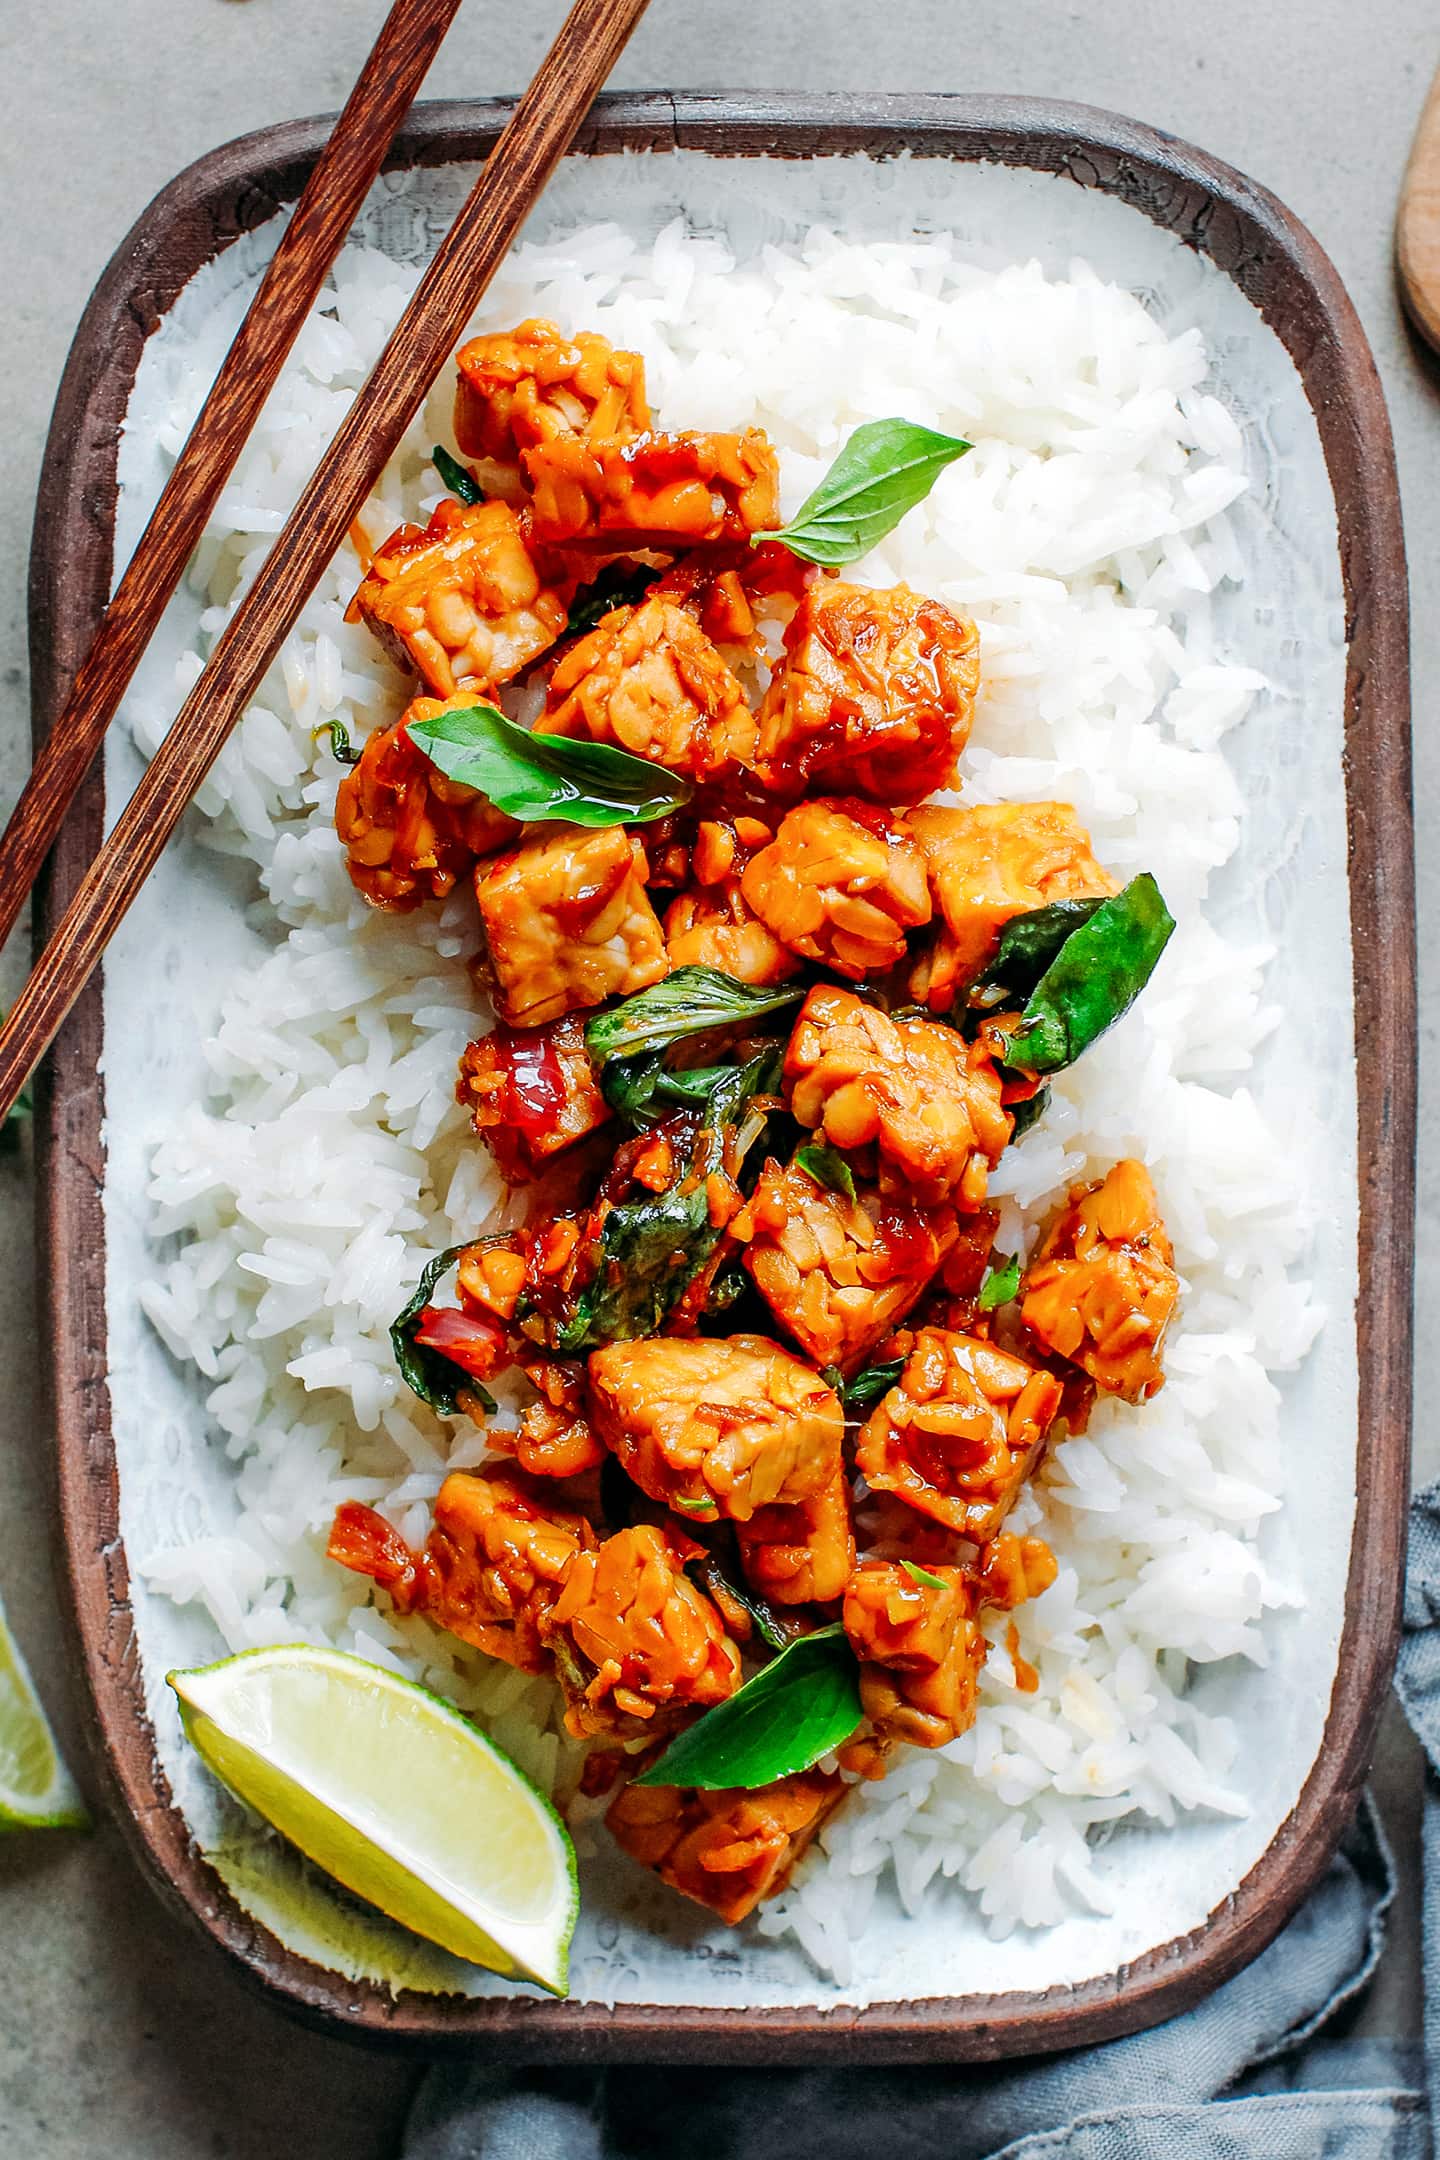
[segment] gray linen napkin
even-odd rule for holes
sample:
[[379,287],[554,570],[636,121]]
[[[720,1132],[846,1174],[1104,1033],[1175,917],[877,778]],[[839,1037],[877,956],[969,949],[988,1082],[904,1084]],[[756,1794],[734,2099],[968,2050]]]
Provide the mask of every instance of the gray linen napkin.
[[761,2160],[1029,2160],[1432,2160],[1428,2093],[1440,2089],[1440,1484],[1415,1497],[1397,1695],[1428,1756],[1425,1814],[1425,2046],[1325,2040],[1322,2029],[1366,1986],[1383,1948],[1394,1874],[1378,1819],[1367,1801],[1317,1891],[1267,1951],[1195,2009],[1151,2031],[1093,2048],[996,2067],[885,2071],[571,2071],[471,2068],[454,2059],[432,2068],[416,2099],[403,2160],[642,2160]]

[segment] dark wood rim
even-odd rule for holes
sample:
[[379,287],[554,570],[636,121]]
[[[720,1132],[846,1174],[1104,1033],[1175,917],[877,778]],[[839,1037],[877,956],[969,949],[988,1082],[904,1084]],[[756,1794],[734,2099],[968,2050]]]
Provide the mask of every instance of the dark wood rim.
[[[1138,124],[1084,107],[1020,98],[670,95],[604,97],[577,146],[586,154],[681,146],[733,157],[909,154],[1031,167],[1122,198],[1214,261],[1261,311],[1293,356],[1317,418],[1339,514],[1348,639],[1345,745],[1359,1103],[1359,1416],[1356,1511],[1338,1675],[1321,1750],[1294,1809],[1252,1871],[1199,1929],[1080,1986],[819,2011],[620,2007],[389,1994],[342,1978],[291,1953],[237,1905],[194,1847],[156,1760],[131,1616],[106,1377],[100,992],[92,983],[57,1042],[40,1094],[41,1231],[64,1561],[98,1755],[133,1841],[162,1893],[279,2002],[312,2021],[374,2039],[522,2059],[863,2063],[990,2058],[1095,2043],[1183,2011],[1260,1951],[1320,1877],[1365,1780],[1397,1638],[1409,1456],[1415,1025],[1406,576],[1393,452],[1381,389],[1357,315],[1324,251],[1272,195],[1198,150]],[[157,196],[112,259],[79,327],[57,400],[36,513],[30,602],[36,740],[57,713],[106,597],[111,566],[117,434],[144,339],[201,263],[298,193],[327,126],[313,118],[266,129],[206,155]],[[493,143],[510,107],[493,101],[420,107],[394,147],[393,167],[476,159]],[[46,937],[100,839],[104,792],[97,772],[74,808],[39,901],[39,932]]]

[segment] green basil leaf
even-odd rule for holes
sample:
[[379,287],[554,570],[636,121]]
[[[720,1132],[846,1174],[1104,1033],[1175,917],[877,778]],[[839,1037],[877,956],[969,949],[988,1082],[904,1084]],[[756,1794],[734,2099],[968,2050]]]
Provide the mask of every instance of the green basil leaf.
[[429,1305],[434,1288],[467,1248],[462,1245],[445,1250],[427,1264],[412,1295],[388,1330],[397,1366],[405,1382],[420,1399],[444,1415],[455,1415],[459,1409],[458,1394],[476,1390],[472,1377],[440,1353],[414,1341],[421,1312]]
[[704,1307],[705,1316],[720,1314],[732,1309],[750,1289],[750,1278],[741,1266],[733,1264],[720,1269],[710,1289]]
[[806,1770],[850,1737],[861,1721],[857,1660],[838,1622],[796,1640],[726,1702],[719,1704],[677,1737],[663,1755],[634,1781],[638,1784],[714,1789],[755,1788]]
[[330,752],[337,761],[346,766],[353,766],[359,762],[361,753],[352,748],[348,730],[340,720],[332,719],[322,723],[312,731],[312,740],[318,741],[322,736],[328,735]]
[[708,1066],[673,1072],[664,1069],[657,1085],[658,1092],[679,1103],[688,1105],[701,1104],[708,1100],[718,1085],[734,1067]]
[[737,1069],[733,1066],[709,1066],[675,1073],[666,1069],[663,1052],[647,1052],[633,1058],[609,1060],[599,1076],[602,1094],[613,1109],[635,1126],[651,1125],[667,1113],[659,1098],[688,1107],[702,1106],[711,1099],[718,1084]]
[[777,539],[802,558],[828,567],[855,562],[892,530],[904,514],[926,497],[941,471],[973,447],[968,442],[895,417],[856,427],[830,469],[788,526],[752,536],[752,545]]
[[828,1142],[802,1146],[794,1156],[795,1165],[821,1187],[841,1194],[853,1201],[857,1197],[853,1173],[843,1153]]
[[1012,917],[1003,927],[994,957],[969,987],[968,996],[970,1003],[994,1007],[1008,995],[1028,998],[1071,934],[1089,920],[1102,903],[1102,896],[1065,900]]
[[601,1091],[610,1108],[632,1125],[638,1128],[655,1123],[664,1113],[655,1098],[664,1076],[664,1063],[661,1053],[646,1053],[634,1058],[611,1061],[600,1075]]
[[677,1495],[670,1504],[681,1511],[714,1520],[717,1514],[716,1503],[712,1500],[692,1499],[682,1495]]
[[1008,1106],[1012,1119],[1012,1143],[1017,1141],[1035,1125],[1043,1115],[1049,1104],[1050,1092],[1049,1087],[1041,1087],[1034,1094]]
[[766,1602],[736,1580],[734,1574],[723,1567],[714,1553],[708,1552],[686,1564],[686,1571],[707,1594],[715,1598],[720,1592],[735,1601],[748,1613],[762,1642],[773,1651],[782,1652],[795,1638],[794,1627],[787,1629],[777,1614]]
[[408,724],[409,739],[451,780],[477,789],[504,812],[525,822],[560,820],[592,828],[646,822],[670,815],[690,799],[690,784],[655,764],[603,744],[529,732],[487,703],[445,712],[432,719]]
[[1030,995],[1019,1025],[1008,1039],[1003,1062],[1012,1070],[1049,1074],[1069,1065],[1127,1011],[1150,978],[1175,926],[1153,876],[1141,872],[1119,894],[1102,902],[1085,923],[1068,937]]
[[477,505],[485,499],[483,491],[468,468],[462,464],[441,445],[435,445],[432,450],[431,460],[445,488],[467,506]]
[[943,1590],[947,1587],[943,1579],[912,1562],[902,1559],[900,1564],[905,1571],[919,1585],[932,1587]]
[[617,563],[609,566],[588,586],[578,593],[570,609],[565,630],[566,637],[588,633],[609,612],[620,607],[637,604],[662,573],[652,566]]
[[706,1123],[697,1136],[688,1165],[665,1192],[618,1204],[603,1217],[595,1273],[557,1333],[554,1348],[571,1356],[609,1342],[653,1335],[715,1251],[723,1231],[710,1223],[705,1175],[720,1161],[720,1134],[739,1122],[753,1095],[767,1091],[775,1073],[775,1054],[765,1051],[742,1067],[729,1067],[712,1089]]
[[1001,1266],[990,1268],[980,1288],[977,1301],[980,1311],[992,1311],[1013,1300],[1018,1293],[1021,1277],[1021,1263],[1018,1255],[1013,1255]]
[[842,1392],[842,1407],[849,1412],[867,1411],[899,1382],[905,1362],[902,1358],[864,1368],[851,1379]]
[[585,1044],[593,1062],[602,1068],[610,1059],[663,1049],[691,1036],[759,1018],[801,1001],[805,986],[755,987],[708,966],[682,966],[667,977],[586,1023]]

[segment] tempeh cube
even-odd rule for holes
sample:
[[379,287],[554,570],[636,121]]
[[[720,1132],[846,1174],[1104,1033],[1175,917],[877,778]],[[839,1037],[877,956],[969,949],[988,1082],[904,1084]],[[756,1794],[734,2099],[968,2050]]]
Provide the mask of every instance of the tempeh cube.
[[590,1354],[589,1375],[596,1429],[640,1490],[691,1520],[748,1520],[761,1506],[809,1499],[832,1480],[839,1462],[844,1421],[838,1397],[810,1366],[760,1336],[721,1338],[659,1338],[612,1343]]
[[665,937],[671,969],[696,964],[712,967],[755,986],[775,985],[798,973],[801,963],[750,909],[743,896],[740,878],[731,878],[718,885],[678,895],[665,914]]
[[661,1528],[639,1523],[612,1535],[595,1549],[576,1556],[545,1627],[568,1696],[567,1727],[579,1737],[604,1732],[627,1738],[658,1729],[682,1709],[708,1707],[733,1695],[740,1682],[740,1655],[711,1600],[685,1576],[683,1558]]
[[813,1770],[753,1790],[705,1790],[632,1784],[623,1788],[607,1809],[606,1822],[618,1844],[635,1860],[657,1871],[663,1882],[710,1909],[729,1925],[739,1924],[762,1899],[780,1890],[828,1816],[843,1798],[846,1788],[839,1775]]
[[477,901],[502,1017],[513,1027],[532,1028],[648,986],[668,972],[664,938],[645,886],[645,858],[639,843],[618,826],[594,829],[549,824],[529,833],[519,845],[483,868],[476,880]]
[[531,1177],[550,1157],[587,1137],[609,1121],[611,1113],[600,1090],[584,1039],[584,1023],[578,1014],[570,1014],[544,1028],[515,1030],[502,1026],[468,1044],[460,1062],[457,1099],[470,1113],[474,1129],[486,1140],[506,1177],[515,1182]]
[[902,585],[876,590],[820,579],[809,586],[785,635],[786,659],[769,684],[759,715],[759,771],[767,786],[795,796],[809,786],[845,789],[890,805],[916,802],[953,779],[955,763],[968,738],[979,679],[979,638],[975,624]]
[[897,1385],[884,1396],[861,1431],[856,1466],[872,1489],[894,1492],[908,1504],[965,1537],[981,1542],[993,1537],[1037,1463],[1062,1399],[1062,1385],[1053,1375],[981,1338],[928,1328],[920,1332]]
[[677,547],[740,540],[778,525],[778,468],[774,450],[761,430],[741,433],[646,433],[624,442],[588,441],[573,437],[553,440],[524,453],[522,463],[532,491],[536,535],[550,544],[600,543],[617,550]]
[[556,663],[549,682],[546,710],[536,730],[608,744],[699,780],[718,778],[753,761],[757,727],[739,682],[691,615],[674,600],[652,596],[634,607],[615,609]]
[[855,1563],[855,1541],[852,1527],[849,1482],[840,1467],[830,1482],[808,1500],[759,1508],[746,1522],[736,1524],[736,1536],[746,1581],[759,1595],[778,1605],[831,1601],[841,1596]]
[[1116,1164],[1102,1181],[1072,1189],[1066,1207],[1049,1230],[1023,1281],[1021,1312],[1026,1327],[1048,1350],[1081,1366],[1101,1390],[1136,1404],[1154,1395],[1163,1384],[1162,1343],[1178,1299],[1179,1281],[1152,1181],[1143,1164],[1127,1158]]
[[906,932],[930,921],[931,907],[924,854],[903,827],[878,807],[853,799],[806,801],[783,818],[774,840],[750,859],[741,878],[746,903],[781,942],[799,956],[857,980],[883,975],[905,956]]
[[524,495],[519,466],[521,453],[540,444],[569,437],[623,440],[649,427],[642,358],[636,353],[615,349],[604,336],[584,331],[570,338],[549,320],[529,319],[510,331],[471,338],[455,355],[458,373],[454,419],[456,441],[464,455],[482,461],[485,490],[515,499]]
[[796,1161],[785,1167],[770,1159],[746,1208],[731,1223],[732,1234],[745,1243],[743,1263],[776,1317],[817,1365],[853,1370],[876,1344],[897,1327],[934,1277],[960,1233],[955,1210],[947,1205],[926,1207],[902,1194],[882,1195],[873,1185],[859,1184],[854,1197],[817,1182]]
[[404,528],[377,553],[351,605],[401,667],[415,669],[435,694],[447,698],[466,684],[480,693],[509,681],[549,648],[564,632],[575,581],[543,567],[532,552],[519,516],[503,502],[488,502],[466,507],[447,497],[437,506],[426,529]]
[[954,806],[924,805],[907,813],[904,821],[925,852],[934,899],[941,919],[932,948],[920,961],[910,983],[914,995],[937,1011],[950,1008],[958,992],[990,961],[1004,925],[1014,917],[1062,900],[1109,896],[1117,890],[1115,882],[1094,858],[1089,836],[1068,804],[1048,802]]
[[920,1569],[898,1561],[867,1558],[851,1576],[844,1593],[843,1623],[847,1637],[860,1662],[860,1699],[879,1739],[904,1741],[923,1748],[942,1747],[968,1729],[975,1719],[977,1682],[989,1647],[976,1615],[977,1598],[965,1570],[944,1564]]
[[433,1526],[422,1552],[412,1552],[384,1518],[358,1503],[346,1503],[337,1511],[328,1556],[379,1581],[402,1614],[417,1612],[472,1645],[529,1673],[549,1671],[552,1663],[544,1638],[551,1611],[572,1561],[596,1541],[586,1519],[559,1506],[517,1473],[506,1471],[478,1475],[456,1471],[446,1478],[436,1499]]
[[462,696],[445,700],[417,698],[394,726],[370,735],[356,764],[346,773],[337,793],[335,820],[352,882],[373,906],[399,912],[411,910],[428,898],[443,899],[480,859],[504,846],[521,831],[517,822],[493,806],[482,793],[445,777],[408,735],[409,723],[430,720],[473,701]]
[[988,1175],[1008,1141],[1013,1122],[1001,1102],[1001,1081],[989,1049],[981,1041],[968,1045],[954,1029],[922,1018],[893,1019],[847,990],[817,984],[807,996],[785,1057],[785,1077],[793,1116],[841,1149],[878,1148],[881,1189],[910,1192],[925,1206],[949,1199],[963,1209],[977,1209],[985,1199]]

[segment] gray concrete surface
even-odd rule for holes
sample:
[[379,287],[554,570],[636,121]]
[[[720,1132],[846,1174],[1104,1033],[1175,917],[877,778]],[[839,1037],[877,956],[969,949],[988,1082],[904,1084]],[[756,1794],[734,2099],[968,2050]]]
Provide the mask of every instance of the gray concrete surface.
[[[801,10],[762,0],[656,0],[614,79],[624,86],[1032,91],[1125,111],[1200,143],[1269,185],[1314,228],[1349,283],[1376,349],[1397,433],[1414,583],[1423,1046],[1433,1049],[1440,1009],[1431,942],[1440,923],[1440,749],[1427,722],[1440,688],[1440,512],[1433,480],[1440,425],[1439,378],[1403,330],[1390,281],[1390,224],[1411,130],[1440,49],[1440,29],[1429,1],[1218,0],[1201,10],[1162,0],[1143,8],[1052,1],[812,0]],[[295,2028],[257,2001],[151,1898],[110,1825],[88,1838],[13,1841],[0,1851],[0,2148],[9,2160],[290,2160],[378,2160],[394,2151],[413,2071]],[[147,198],[194,155],[248,128],[339,104],[384,13],[383,0],[125,0],[55,0],[45,9],[0,8],[0,81],[6,85],[6,217],[0,227],[0,377],[8,413],[0,455],[0,814],[14,801],[28,755],[23,597],[29,522],[50,403],[78,312],[105,260]],[[25,1157],[0,1169],[0,1582],[63,1732],[76,1742],[49,1561],[48,1438],[36,1394],[31,1202]],[[430,78],[431,96],[513,91],[528,77],[561,14],[559,0],[509,10],[470,0]],[[1416,1754],[1391,1711],[1376,1778],[1407,1872],[1396,1939],[1363,2017],[1370,2030],[1416,2031]],[[1427,1313],[1440,1255],[1440,1166],[1433,1082],[1422,1093],[1419,1402],[1429,1402],[1440,1353]],[[1440,1443],[1421,1419],[1416,1476],[1440,1471]],[[22,959],[15,948],[0,962],[0,1002],[14,990]]]

